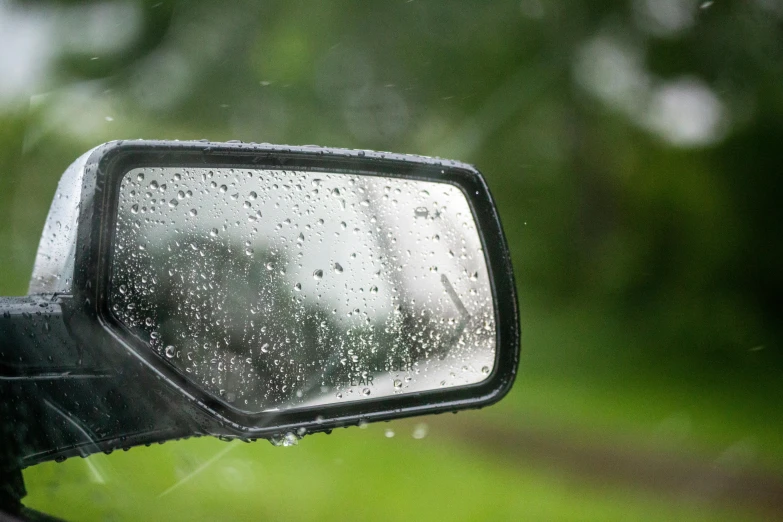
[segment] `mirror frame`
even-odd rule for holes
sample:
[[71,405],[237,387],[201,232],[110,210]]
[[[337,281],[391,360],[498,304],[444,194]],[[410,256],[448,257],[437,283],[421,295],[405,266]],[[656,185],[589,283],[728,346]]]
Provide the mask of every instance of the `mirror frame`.
[[[112,339],[102,349],[119,351],[113,355],[129,355],[167,386],[178,390],[184,402],[218,423],[220,427],[243,437],[262,437],[304,427],[309,433],[370,421],[482,407],[500,400],[510,389],[516,376],[519,359],[519,326],[517,297],[509,252],[494,202],[482,175],[472,166],[458,162],[415,156],[356,150],[322,148],[313,146],[292,147],[261,144],[138,140],[111,142],[96,148],[86,162],[76,249],[73,296],[83,318],[104,330],[101,339]],[[242,413],[200,388],[163,360],[146,344],[133,337],[108,308],[108,293],[120,183],[126,172],[138,167],[223,168],[298,170],[387,177],[448,183],[460,189],[466,197],[474,217],[484,250],[494,304],[497,329],[495,366],[487,379],[471,385],[275,412]],[[191,415],[198,424],[213,424],[200,415]]]

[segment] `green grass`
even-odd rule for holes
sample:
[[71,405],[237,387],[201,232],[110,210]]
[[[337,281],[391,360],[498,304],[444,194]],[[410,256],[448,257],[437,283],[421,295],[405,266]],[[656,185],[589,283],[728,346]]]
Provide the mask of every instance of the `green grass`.
[[[504,461],[450,442],[448,434],[438,433],[421,440],[411,439],[408,425],[393,424],[341,430],[330,436],[319,435],[304,439],[296,448],[275,448],[263,442],[251,444],[226,443],[211,439],[197,439],[81,459],[71,459],[62,464],[46,463],[26,472],[29,506],[73,520],[390,520],[722,520],[751,519],[752,513],[723,510],[699,503],[651,497],[643,492],[579,481],[545,470],[526,467],[510,467]],[[386,438],[384,431],[389,425],[399,431],[394,438]],[[161,494],[190,475],[192,477],[160,498]],[[221,456],[194,474],[199,468],[221,452]]]

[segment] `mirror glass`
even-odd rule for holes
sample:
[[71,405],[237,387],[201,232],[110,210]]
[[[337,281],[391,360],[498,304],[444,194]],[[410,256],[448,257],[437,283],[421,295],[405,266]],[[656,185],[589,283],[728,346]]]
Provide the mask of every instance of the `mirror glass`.
[[117,319],[161,357],[194,383],[237,410],[250,413],[317,406],[469,385],[489,378],[497,350],[494,306],[484,252],[469,204],[461,190],[452,184],[399,178],[306,171],[166,167],[135,169],[124,175],[119,192],[108,305]]

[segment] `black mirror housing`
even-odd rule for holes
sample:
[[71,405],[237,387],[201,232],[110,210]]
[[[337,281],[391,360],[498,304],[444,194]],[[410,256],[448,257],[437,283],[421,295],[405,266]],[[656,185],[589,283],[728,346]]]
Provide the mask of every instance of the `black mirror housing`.
[[[519,361],[519,329],[517,299],[510,256],[493,200],[482,176],[473,167],[458,162],[396,154],[315,147],[286,147],[263,144],[151,141],[112,142],[93,149],[71,167],[67,190],[66,204],[60,197],[58,214],[71,217],[73,226],[56,238],[51,214],[41,245],[57,243],[56,252],[43,255],[40,249],[30,297],[0,299],[0,388],[4,394],[2,435],[13,440],[7,457],[22,467],[44,461],[191,436],[209,435],[247,440],[265,438],[283,444],[289,438],[367,422],[486,406],[505,396],[514,381]],[[121,183],[128,171],[140,169],[222,169],[334,173],[362,177],[435,182],[457,188],[466,200],[480,238],[494,313],[494,363],[481,382],[343,402],[264,411],[242,411],[202,386],[134,336],[110,306],[111,281]],[[449,296],[456,292],[446,283]]]

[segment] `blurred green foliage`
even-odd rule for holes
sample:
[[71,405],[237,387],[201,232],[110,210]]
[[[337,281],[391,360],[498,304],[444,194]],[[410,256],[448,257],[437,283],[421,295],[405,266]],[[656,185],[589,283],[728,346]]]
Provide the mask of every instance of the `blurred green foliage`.
[[[454,158],[477,164],[494,192],[512,251],[521,303],[523,334],[521,374],[512,394],[495,408],[462,414],[473,423],[500,426],[513,432],[557,426],[574,441],[593,436],[599,443],[627,437],[644,452],[680,452],[710,461],[738,444],[749,449],[741,468],[774,470],[783,460],[783,386],[783,257],[781,192],[783,167],[783,3],[773,0],[697,2],[688,0],[560,1],[230,2],[0,2],[1,63],[8,72],[0,89],[0,294],[25,294],[42,226],[60,174],[82,151],[107,140],[137,138],[231,140],[367,148]],[[251,488],[214,489],[231,465],[218,463],[162,501],[154,497],[179,477],[176,463],[190,458],[193,470],[223,448],[220,442],[200,440],[27,470],[31,506],[82,519],[131,518],[370,518],[714,519],[739,515],[713,499],[657,496],[631,484],[604,483],[601,476],[573,476],[523,462],[486,459],[479,448],[458,445],[459,433],[443,428],[422,441],[383,440],[380,429],[307,439],[291,452],[245,446],[231,456],[259,482]],[[112,468],[104,482],[86,480],[92,460]]]

